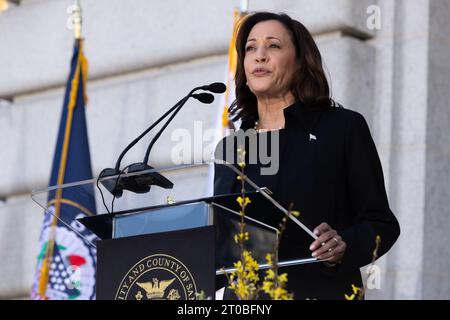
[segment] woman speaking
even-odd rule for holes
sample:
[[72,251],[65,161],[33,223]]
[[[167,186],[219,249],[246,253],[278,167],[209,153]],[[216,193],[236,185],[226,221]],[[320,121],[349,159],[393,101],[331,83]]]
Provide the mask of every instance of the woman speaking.
[[[288,272],[288,290],[294,293],[294,299],[344,299],[345,294],[351,293],[353,285],[363,287],[360,268],[371,262],[377,235],[382,239],[377,254],[382,255],[390,249],[400,234],[399,224],[389,207],[381,164],[366,121],[361,114],[340,107],[331,99],[329,86],[323,70],[320,53],[309,31],[299,22],[284,14],[257,12],[247,16],[239,28],[236,43],[238,58],[236,77],[236,99],[230,108],[230,114],[237,120],[241,120],[240,130],[256,129],[256,136],[275,134],[278,141],[279,168],[275,174],[261,174],[262,161],[247,164],[245,174],[259,186],[264,186],[271,190],[274,198],[286,208],[292,203],[301,214],[299,219],[319,237],[315,240],[290,220],[280,244],[279,261],[301,256],[312,256],[328,262],[282,268],[282,272]],[[240,192],[241,184],[230,169],[216,164],[214,184],[214,194]],[[281,217],[278,213],[261,212],[261,219],[277,227]],[[247,150],[246,158],[256,150]]]

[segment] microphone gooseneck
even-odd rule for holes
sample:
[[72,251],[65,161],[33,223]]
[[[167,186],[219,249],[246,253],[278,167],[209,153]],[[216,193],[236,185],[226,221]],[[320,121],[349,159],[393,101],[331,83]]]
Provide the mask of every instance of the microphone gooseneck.
[[195,88],[186,96],[184,101],[182,101],[167,121],[154,137],[147,148],[143,162],[145,164],[147,164],[151,150],[157,140],[176,115],[181,109],[190,97],[193,97],[203,103],[208,104],[212,103],[214,101],[214,97],[211,93],[206,93],[194,94],[195,91],[202,90],[214,92],[216,91],[218,92],[223,89],[221,85],[226,86],[222,83],[217,82],[209,85]]
[[[205,92],[197,94],[193,93],[199,90],[209,91],[215,93],[224,93],[227,87],[222,83],[217,82],[207,85],[197,87],[193,89],[145,130],[124,149],[119,156],[116,162],[115,168],[106,168],[101,171],[98,179],[118,175],[117,179],[104,179],[100,182],[104,185],[106,189],[112,193],[114,197],[120,197],[124,189],[139,193],[144,193],[149,191],[151,185],[157,185],[163,188],[173,188],[173,183],[157,172],[149,172],[137,175],[131,176],[120,177],[120,174],[144,171],[154,169],[147,164],[150,152],[153,146],[162,133],[185,104],[189,98],[193,97],[203,103],[210,104],[215,100],[213,95]],[[131,164],[126,167],[127,171],[123,172],[120,168],[121,162],[126,153],[151,130],[170,114],[172,113],[166,122],[154,137],[147,148],[143,162]]]

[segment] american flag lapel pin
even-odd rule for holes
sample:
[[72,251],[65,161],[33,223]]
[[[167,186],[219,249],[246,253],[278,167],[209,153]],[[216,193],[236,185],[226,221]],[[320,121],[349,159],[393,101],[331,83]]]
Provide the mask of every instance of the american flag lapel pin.
[[309,141],[313,141],[312,140],[318,141],[317,140],[316,136],[310,133],[309,136]]

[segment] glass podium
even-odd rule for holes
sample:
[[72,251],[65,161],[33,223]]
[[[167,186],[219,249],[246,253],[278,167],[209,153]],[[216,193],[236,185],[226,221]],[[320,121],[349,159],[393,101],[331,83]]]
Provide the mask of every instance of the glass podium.
[[[213,175],[215,163],[210,162],[200,164],[184,165],[109,176],[33,190],[31,197],[43,210],[46,221],[66,228],[75,234],[91,247],[97,249],[99,241],[111,241],[146,235],[168,234],[184,230],[195,230],[212,225],[215,233],[213,243],[215,274],[220,275],[234,270],[234,263],[240,259],[240,249],[235,240],[235,235],[239,233],[239,225],[241,220],[240,206],[237,200],[240,194],[217,194],[213,196]],[[253,256],[260,265],[260,269],[268,268],[265,259],[266,254],[272,252],[277,240],[277,227],[258,220],[258,213],[254,212],[244,217],[245,230],[249,235],[249,240],[245,242],[246,249],[252,252]],[[245,177],[254,190],[245,192],[252,202],[246,207],[251,211],[269,209],[277,214],[279,222],[288,212],[270,196],[270,191],[255,184]],[[314,257],[299,257],[291,260],[279,262],[279,267],[320,262]],[[231,179],[235,179],[239,173],[238,167],[221,162],[221,170],[229,170]],[[292,215],[288,217],[314,238],[314,234]],[[94,203],[97,214],[82,205],[87,202]],[[78,212],[75,216],[65,216],[63,212],[69,208]]]

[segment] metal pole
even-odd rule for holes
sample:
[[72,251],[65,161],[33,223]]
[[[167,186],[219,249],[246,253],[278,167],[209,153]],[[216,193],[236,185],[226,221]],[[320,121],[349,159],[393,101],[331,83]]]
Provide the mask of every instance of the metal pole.
[[81,5],[79,0],[76,0],[74,5],[75,9],[73,12],[73,19],[74,31],[74,35],[75,39],[81,39],[82,23],[82,14]]
[[244,13],[248,12],[249,0],[241,0],[240,3],[240,12],[241,14]]
[[[323,262],[326,260],[319,260],[316,258],[306,258],[304,259],[299,259],[283,261],[278,263],[277,264],[278,267],[283,267],[299,265],[319,262]],[[228,268],[226,269],[222,269],[216,270],[216,275],[220,275],[233,272],[237,270],[236,268]],[[268,269],[273,267],[273,265],[266,264],[263,264],[259,265],[259,270],[261,270]]]

